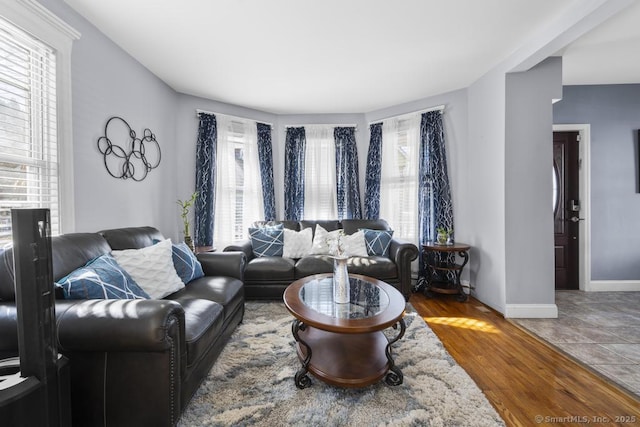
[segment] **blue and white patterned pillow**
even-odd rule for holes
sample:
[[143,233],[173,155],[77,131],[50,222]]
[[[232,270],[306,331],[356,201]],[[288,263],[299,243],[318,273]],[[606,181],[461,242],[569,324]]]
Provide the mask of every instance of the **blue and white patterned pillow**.
[[249,228],[249,233],[253,252],[256,257],[273,256],[282,257],[284,244],[284,232],[282,228],[273,228],[269,227],[267,228]]
[[56,285],[62,288],[65,299],[149,299],[150,297],[116,261],[110,254],[105,254],[87,263],[84,267],[76,269],[68,275],[56,282]]
[[186,244],[184,242],[172,245],[172,257],[175,269],[178,275],[185,284],[189,283],[191,281],[204,276],[204,272],[200,263],[196,257]]
[[383,230],[361,229],[364,232],[367,251],[370,256],[373,255],[389,257],[389,249],[393,234],[393,230]]

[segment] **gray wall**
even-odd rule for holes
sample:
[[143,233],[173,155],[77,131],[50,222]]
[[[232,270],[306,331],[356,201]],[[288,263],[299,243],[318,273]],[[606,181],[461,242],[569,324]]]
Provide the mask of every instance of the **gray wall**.
[[539,306],[525,315],[544,316],[553,315],[554,301],[552,219],[550,210],[551,202],[551,166],[552,98],[559,97],[561,85],[561,59],[551,58],[525,72],[509,73],[510,66],[504,65],[492,70],[468,88],[468,176],[466,195],[468,203],[469,242],[472,246],[470,265],[471,281],[478,299],[508,316],[520,316],[529,308],[517,306]]
[[562,58],[549,58],[526,72],[506,74],[505,190],[506,250],[506,304],[553,304],[555,300],[554,291],[554,280],[552,188],[552,100],[560,98],[562,91]]
[[[174,91],[106,37],[95,27],[60,0],[42,0],[43,5],[81,33],[81,38],[74,42],[72,54],[72,91],[74,163],[75,231],[95,231],[105,228],[141,225],[151,225],[157,227],[169,237],[177,237],[174,222],[177,215],[175,176],[175,104],[178,96]],[[162,150],[162,160],[158,168],[151,171],[146,179],[140,182],[112,178],[105,170],[103,159],[96,146],[97,139],[103,135],[105,123],[112,116],[119,116],[125,119],[140,136],[144,128],[149,128],[154,132]]]
[[480,300],[503,313],[505,309],[506,276],[505,255],[505,153],[505,71],[497,70],[489,73],[470,86],[468,90],[468,190],[468,203],[472,210],[469,214],[469,234],[468,243],[472,245],[472,249],[469,264],[472,285],[476,285],[475,294]]
[[[272,124],[273,128],[272,140],[273,146],[274,177],[277,217],[283,218],[284,210],[284,149],[287,126],[294,125],[324,124],[339,125],[356,125],[356,139],[358,150],[361,195],[364,199],[364,181],[369,140],[369,124],[388,117],[411,112],[442,104],[447,104],[443,118],[444,122],[454,199],[454,206],[461,204],[462,184],[465,180],[457,174],[465,172],[463,165],[466,161],[466,152],[460,145],[466,143],[466,90],[461,90],[434,97],[427,98],[365,114],[320,114],[278,115],[182,94],[178,94],[176,116],[176,161],[178,198],[184,198],[193,191],[195,184],[195,146],[197,139],[198,120],[196,116],[196,109],[251,119]],[[457,237],[463,238],[465,228],[456,220]]]
[[[148,224],[158,227],[168,237],[179,238],[180,223],[176,199],[186,197],[193,191],[195,178],[194,164],[198,121],[194,110],[199,109],[243,117],[273,124],[274,172],[278,216],[283,212],[283,169],[285,126],[311,123],[356,124],[360,167],[360,184],[363,191],[369,135],[368,124],[388,117],[445,104],[444,122],[454,207],[456,238],[473,245],[469,271],[471,282],[479,299],[504,312],[507,289],[506,251],[518,250],[520,246],[511,244],[514,234],[508,235],[506,216],[512,199],[505,192],[506,181],[512,178],[513,170],[506,171],[505,132],[506,69],[499,67],[465,89],[362,114],[278,115],[176,93],[62,2],[57,0],[42,0],[45,6],[83,34],[75,44],[72,63],[76,230],[91,231],[103,228]],[[153,130],[162,147],[163,160],[159,168],[151,172],[146,180],[140,183],[114,179],[106,173],[96,146],[107,119],[114,115],[123,116],[139,133],[146,127]],[[523,265],[517,276],[537,270],[530,265]],[[546,241],[532,234],[534,247],[542,247]],[[528,295],[535,302],[546,302],[546,297]],[[537,200],[538,194],[530,203],[547,203],[547,199]]]
[[591,280],[640,280],[640,195],[638,191],[638,142],[637,131],[640,127],[640,84],[620,85],[564,86],[562,100],[554,105],[553,118],[555,124],[590,124],[591,142],[591,168],[590,172],[591,194]]

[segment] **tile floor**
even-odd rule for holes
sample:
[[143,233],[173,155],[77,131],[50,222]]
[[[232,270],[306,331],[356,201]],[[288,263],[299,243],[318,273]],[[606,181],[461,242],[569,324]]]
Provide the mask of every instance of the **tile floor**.
[[515,323],[527,329],[571,356],[640,397],[640,292],[602,292],[556,291],[556,303],[558,307],[559,315],[557,319],[514,319]]

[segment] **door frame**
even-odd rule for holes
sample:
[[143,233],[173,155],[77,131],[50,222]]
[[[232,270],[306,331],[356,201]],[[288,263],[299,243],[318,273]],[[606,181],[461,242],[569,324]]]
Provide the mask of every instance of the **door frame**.
[[591,291],[591,243],[590,186],[590,124],[553,124],[553,131],[577,131],[580,137],[579,152],[579,194],[581,206],[580,217],[585,219],[579,223],[579,285],[579,289],[583,291]]

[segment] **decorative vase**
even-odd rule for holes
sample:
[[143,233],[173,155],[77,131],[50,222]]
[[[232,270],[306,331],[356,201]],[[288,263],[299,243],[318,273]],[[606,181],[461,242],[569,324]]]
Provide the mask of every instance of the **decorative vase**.
[[195,248],[194,244],[190,235],[185,235],[184,238],[184,242],[191,250],[191,251],[195,253]]
[[333,282],[333,298],[335,303],[344,304],[350,302],[350,286],[347,267],[347,263],[348,257],[338,256],[334,257]]

